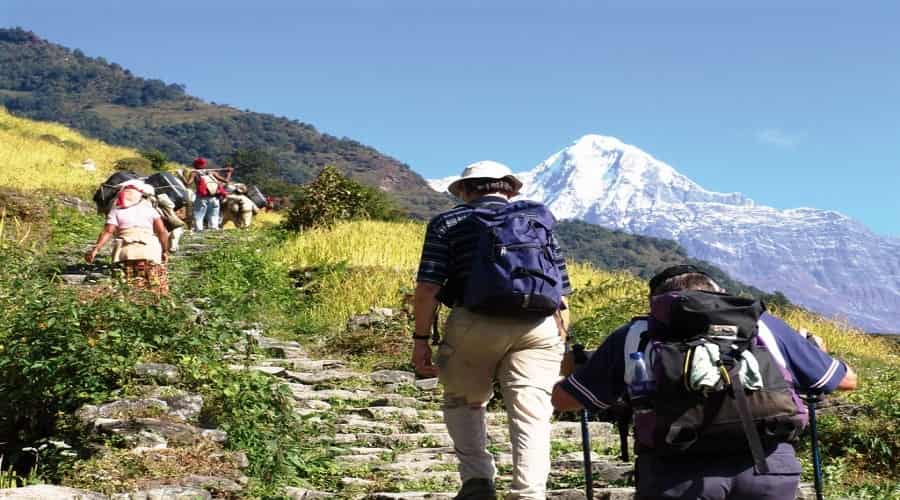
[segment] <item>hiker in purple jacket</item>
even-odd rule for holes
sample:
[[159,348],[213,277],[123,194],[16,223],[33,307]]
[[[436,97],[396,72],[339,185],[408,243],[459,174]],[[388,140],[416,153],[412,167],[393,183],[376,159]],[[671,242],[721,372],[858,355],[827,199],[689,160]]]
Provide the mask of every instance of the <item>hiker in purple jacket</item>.
[[[801,467],[791,442],[766,443],[763,467],[768,467],[768,473],[760,474],[750,452],[721,452],[660,454],[636,444],[636,475],[637,497],[642,500],[661,499],[750,500],[794,500],[799,486]],[[824,342],[818,337],[807,338],[776,317],[763,312],[758,321],[758,339],[785,373],[785,378],[793,381],[796,392],[805,393],[813,391],[829,393],[835,390],[854,390],[857,384],[856,375],[846,364],[826,354]],[[626,395],[626,354],[629,331],[636,320],[617,329],[604,341],[586,364],[556,385],[553,391],[553,405],[557,410],[567,411],[585,408],[599,412],[620,403]],[[692,266],[675,266],[664,271],[651,281],[651,298],[681,290],[723,291],[711,278]]]

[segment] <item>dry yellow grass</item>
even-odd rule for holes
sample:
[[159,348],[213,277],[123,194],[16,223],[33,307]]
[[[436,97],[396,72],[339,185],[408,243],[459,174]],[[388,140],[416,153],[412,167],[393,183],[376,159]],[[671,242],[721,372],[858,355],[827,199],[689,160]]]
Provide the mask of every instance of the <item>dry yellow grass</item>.
[[[310,306],[309,314],[316,323],[340,329],[352,315],[368,312],[370,307],[397,307],[404,292],[411,291],[415,285],[415,274],[424,239],[425,225],[418,222],[353,221],[340,223],[332,228],[309,230],[292,238],[275,250],[275,258],[291,268],[300,268],[346,264],[350,270],[327,275],[321,284],[320,299]],[[611,302],[644,291],[644,282],[627,273],[602,271],[588,264],[569,263],[570,278],[576,289],[590,288],[596,291],[578,302],[574,312],[576,317]]]
[[413,222],[398,223],[374,221],[355,221],[340,223],[329,229],[315,229],[306,231],[285,244],[279,251],[279,260],[297,268],[344,262],[353,267],[377,267],[398,270],[415,270],[421,251],[425,228],[424,224]]
[[772,312],[783,319],[794,328],[798,330],[803,329],[820,336],[825,340],[829,351],[867,363],[873,362],[881,364],[900,366],[900,357],[897,353],[896,344],[887,339],[866,334],[861,330],[842,322],[828,319],[808,311],[796,308],[774,309]]
[[254,218],[253,227],[261,229],[276,227],[282,223],[284,219],[284,215],[282,212],[264,211],[260,211]]
[[[40,189],[71,194],[84,198],[90,198],[97,186],[111,174],[116,160],[138,156],[135,150],[110,146],[99,141],[87,138],[61,125],[18,118],[11,115],[4,109],[0,107],[0,185],[12,187],[25,191],[31,191]],[[80,167],[85,159],[92,159],[97,168],[95,172],[87,172]]]

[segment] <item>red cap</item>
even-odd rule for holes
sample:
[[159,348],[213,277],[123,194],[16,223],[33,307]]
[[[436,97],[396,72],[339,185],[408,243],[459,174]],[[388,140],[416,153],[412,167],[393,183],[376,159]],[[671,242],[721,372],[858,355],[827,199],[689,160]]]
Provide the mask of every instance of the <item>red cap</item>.
[[197,168],[203,168],[205,167],[207,162],[206,161],[203,157],[197,157],[193,162],[193,166]]

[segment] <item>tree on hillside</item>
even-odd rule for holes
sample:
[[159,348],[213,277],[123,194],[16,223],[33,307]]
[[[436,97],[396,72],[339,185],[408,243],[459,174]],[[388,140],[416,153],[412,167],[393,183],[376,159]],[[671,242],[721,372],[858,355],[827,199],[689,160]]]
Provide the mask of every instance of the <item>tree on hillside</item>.
[[140,155],[151,163],[152,168],[155,170],[163,170],[168,160],[167,155],[157,149],[152,149],[148,150],[140,151]]
[[302,187],[284,225],[287,229],[300,230],[315,227],[327,227],[341,220],[365,219],[394,220],[401,218],[399,212],[385,194],[373,188],[363,185],[344,176],[334,167],[326,166],[313,181]]
[[274,157],[263,149],[238,148],[224,158],[222,163],[232,165],[237,169],[237,174],[243,183],[254,184],[263,186],[269,181],[278,176],[278,168],[277,163]]

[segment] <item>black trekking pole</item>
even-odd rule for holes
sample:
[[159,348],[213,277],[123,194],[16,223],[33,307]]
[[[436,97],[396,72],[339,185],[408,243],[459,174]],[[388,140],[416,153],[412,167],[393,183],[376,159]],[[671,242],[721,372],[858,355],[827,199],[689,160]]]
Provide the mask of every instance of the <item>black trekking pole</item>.
[[620,460],[627,463],[630,459],[629,452],[628,438],[629,428],[631,424],[632,417],[630,411],[623,410],[623,414],[617,417],[616,426],[619,434],[620,444]]
[[806,398],[808,406],[811,435],[812,455],[814,474],[814,484],[817,500],[824,500],[823,486],[822,481],[822,468],[819,444],[817,428],[816,406],[822,399],[821,393],[815,392],[809,392]]
[[[814,486],[817,500],[824,500],[822,467],[818,435],[816,410],[817,404],[823,400],[823,394],[819,391],[809,391],[805,398],[807,403],[808,409],[811,437],[812,456],[814,473]],[[815,336],[804,329],[800,331],[806,338],[809,342],[817,348],[821,349],[822,347],[816,340]]]
[[[585,485],[585,494],[587,500],[593,500],[592,467],[589,420],[589,412],[587,408],[583,408],[580,413],[584,469]],[[583,345],[576,343],[573,347],[573,355],[576,366],[580,366],[587,362],[587,357]]]

